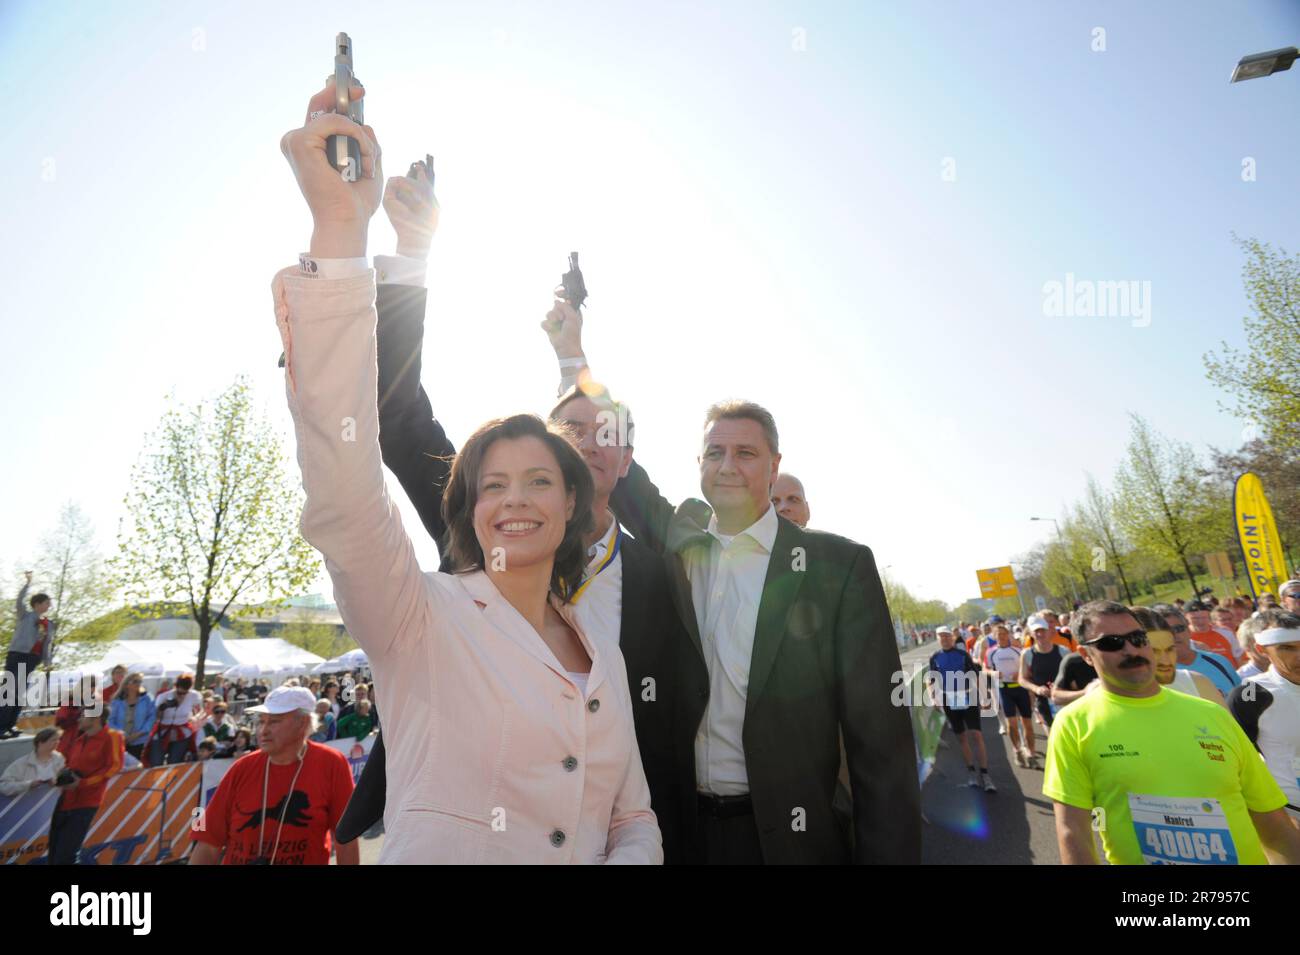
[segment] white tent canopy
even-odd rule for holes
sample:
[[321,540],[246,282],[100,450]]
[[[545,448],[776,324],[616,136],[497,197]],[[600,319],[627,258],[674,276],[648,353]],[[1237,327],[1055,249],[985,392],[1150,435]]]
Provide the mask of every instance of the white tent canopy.
[[[107,674],[119,662],[132,670],[149,664],[156,675],[174,678],[183,672],[192,672],[196,669],[198,644],[197,640],[146,639],[142,640],[120,640],[93,646],[94,657],[75,667],[79,672]],[[324,659],[280,638],[225,639],[215,631],[210,638],[204,670],[209,674],[221,673],[239,664],[258,664],[264,672],[288,675],[305,673]]]

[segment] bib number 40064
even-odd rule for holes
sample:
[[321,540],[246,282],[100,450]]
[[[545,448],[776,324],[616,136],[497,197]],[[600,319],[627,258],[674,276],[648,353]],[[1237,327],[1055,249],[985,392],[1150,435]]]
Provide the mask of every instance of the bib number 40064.
[[1218,833],[1175,830],[1163,828],[1147,827],[1145,839],[1148,848],[1152,853],[1181,861],[1211,863],[1215,862],[1227,863],[1228,853],[1222,838]]

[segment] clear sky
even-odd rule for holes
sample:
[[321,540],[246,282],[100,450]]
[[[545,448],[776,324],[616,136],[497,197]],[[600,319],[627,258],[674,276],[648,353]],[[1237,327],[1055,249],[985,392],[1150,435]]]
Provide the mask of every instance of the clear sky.
[[[347,30],[390,174],[433,152],[443,219],[431,257],[425,385],[454,440],[491,415],[549,408],[557,377],[540,322],[571,248],[580,250],[588,287],[587,350],[597,375],[633,406],[639,457],[674,500],[699,492],[695,462],[703,408],[720,397],[750,396],[775,412],[787,467],[806,482],[815,525],[870,544],[881,567],[921,596],[956,602],[978,594],[974,569],[1004,563],[1051,530],[1030,515],[1056,516],[1082,492],[1086,469],[1108,480],[1123,453],[1130,410],[1178,440],[1235,447],[1246,423],[1220,411],[1200,356],[1219,340],[1242,344],[1241,256],[1231,232],[1295,248],[1300,70],[1230,87],[1229,71],[1241,55],[1300,43],[1300,8],[1290,2],[686,3],[8,3],[0,4],[0,80],[10,93],[0,194],[0,273],[8,298],[0,314],[8,370],[0,382],[10,450],[0,474],[0,570],[16,574],[67,499],[82,503],[111,551],[131,467],[169,392],[187,401],[217,393],[244,371],[288,439],[269,280],[307,246],[309,217],[277,144],[332,68],[333,34]],[[1150,282],[1150,320],[1045,315],[1043,286],[1069,274],[1078,280]],[[392,252],[394,236],[380,212],[371,229],[371,252]],[[409,509],[407,523],[429,568],[437,559]],[[1254,159],[1256,181],[1242,181],[1245,158]]]

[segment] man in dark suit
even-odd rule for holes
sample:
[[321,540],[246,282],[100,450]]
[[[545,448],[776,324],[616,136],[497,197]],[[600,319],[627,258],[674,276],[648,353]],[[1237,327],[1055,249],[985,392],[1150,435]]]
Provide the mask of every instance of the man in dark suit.
[[[609,495],[632,461],[630,414],[606,394],[575,391],[563,396],[550,415],[573,430],[593,478],[595,529],[588,542],[590,562],[584,580],[570,600],[584,629],[592,639],[616,640],[624,660],[632,696],[636,736],[662,838],[666,864],[684,861],[683,815],[694,807],[679,779],[691,742],[675,723],[677,658],[687,649],[687,637],[673,607],[666,566],[658,554],[625,533],[609,508]],[[446,530],[441,501],[455,449],[435,417],[420,380],[426,292],[420,284],[379,284],[377,294],[377,348],[380,442],[384,462],[397,478],[441,552]],[[348,842],[382,818],[385,795],[383,738],[380,734],[339,828],[340,839]],[[398,275],[402,268],[377,258],[376,269]],[[605,426],[610,420],[626,424],[622,430]]]
[[[699,463],[704,501],[690,500],[674,509],[635,461],[612,495],[613,507],[633,535],[668,557],[673,599],[690,638],[688,654],[681,655],[677,693],[681,720],[695,736],[693,762],[682,774],[696,794],[697,811],[687,821],[692,861],[708,863],[920,863],[919,786],[908,710],[890,703],[899,661],[886,601],[870,549],[842,537],[803,529],[777,515],[768,496],[780,464],[778,433],[770,413],[749,402],[726,402],[708,410]],[[559,298],[544,323],[567,381],[587,378],[580,338],[581,316]],[[845,831],[833,808],[842,740],[852,789],[852,836]]]

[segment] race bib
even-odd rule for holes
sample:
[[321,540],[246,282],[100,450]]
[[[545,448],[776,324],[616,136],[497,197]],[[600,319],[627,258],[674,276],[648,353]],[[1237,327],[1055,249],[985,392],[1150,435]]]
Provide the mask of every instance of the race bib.
[[1175,798],[1129,794],[1129,806],[1137,838],[1145,863],[1162,865],[1238,865],[1238,855],[1225,814],[1218,800]]
[[968,691],[964,689],[951,689],[946,691],[946,705],[951,709],[965,709],[973,705]]

